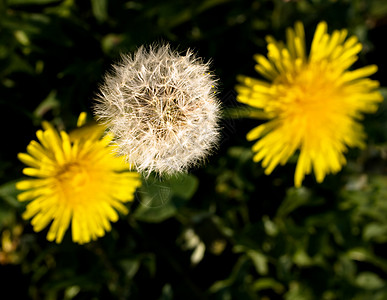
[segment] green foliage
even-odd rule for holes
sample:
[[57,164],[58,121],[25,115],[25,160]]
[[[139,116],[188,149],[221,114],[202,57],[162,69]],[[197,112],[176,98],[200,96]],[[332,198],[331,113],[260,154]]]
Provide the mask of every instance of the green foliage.
[[140,204],[133,214],[136,219],[141,221],[158,223],[176,215],[181,207],[193,196],[197,188],[198,182],[197,178],[191,175],[179,175],[179,176],[163,180],[152,177],[145,179],[138,191]]
[[[254,74],[252,55],[256,53],[266,54],[265,35],[270,34],[281,40],[285,34],[285,29],[299,19],[304,22],[309,38],[319,20],[327,20],[330,29],[346,28],[365,45],[358,65],[377,64],[380,71],[373,77],[386,87],[387,69],[385,38],[386,31],[387,7],[385,1],[313,0],[285,1],[280,0],[118,1],[97,0],[85,1],[63,0],[0,0],[0,101],[2,133],[2,149],[0,153],[0,299],[166,299],[203,299],[368,300],[387,300],[387,176],[386,172],[387,134],[387,104],[383,103],[378,112],[363,121],[368,135],[368,147],[363,150],[352,150],[347,154],[348,164],[339,174],[328,176],[322,184],[316,184],[312,178],[307,178],[303,188],[293,188],[294,159],[267,177],[259,165],[252,162],[251,144],[245,140],[246,132],[258,123],[259,113],[236,104],[234,89],[237,74]],[[23,152],[43,120],[50,120],[62,129],[73,124],[81,111],[91,113],[92,101],[103,75],[122,52],[134,51],[140,44],[167,41],[182,50],[188,47],[195,49],[206,60],[211,59],[214,72],[220,79],[221,89],[219,96],[224,106],[223,138],[219,148],[203,167],[192,170],[189,174],[161,180],[151,177],[144,179],[133,203],[129,204],[130,214],[112,225],[113,230],[97,241],[81,246],[72,243],[69,232],[60,246],[45,239],[46,232],[34,233],[29,223],[21,218],[25,205],[17,201],[15,183],[22,178],[22,165],[16,158],[17,152]]]

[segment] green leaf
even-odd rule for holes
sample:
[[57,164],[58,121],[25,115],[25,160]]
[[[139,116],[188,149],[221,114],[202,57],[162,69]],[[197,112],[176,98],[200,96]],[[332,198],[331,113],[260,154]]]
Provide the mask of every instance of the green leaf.
[[4,184],[0,186],[0,198],[4,199],[10,206],[17,208],[21,207],[22,205],[17,199],[17,194],[18,196],[19,192],[16,188],[16,184],[19,180],[15,181],[11,181]]
[[262,218],[262,222],[264,226],[265,231],[268,236],[273,236],[273,237],[278,235],[279,230],[277,224],[271,220],[268,216],[264,215]]
[[140,265],[140,260],[138,259],[123,259],[125,260],[121,260],[119,263],[125,274],[127,278],[133,278],[139,269]]
[[360,248],[354,248],[347,251],[346,255],[351,259],[362,262],[368,262],[379,268],[385,272],[387,272],[387,261],[384,257],[378,256],[366,249],[362,248],[358,247]]
[[312,294],[312,292],[309,287],[306,286],[298,282],[291,282],[290,285],[289,290],[285,295],[284,299],[287,300],[309,300],[313,299]]
[[44,5],[53,3],[57,3],[62,2],[59,0],[8,0],[7,3],[9,6],[16,5]]
[[235,283],[235,282],[238,278],[239,274],[244,270],[241,270],[245,267],[248,262],[248,258],[245,256],[241,256],[235,264],[231,273],[227,279],[221,280],[214,282],[212,286],[209,289],[210,293],[216,293],[224,289],[228,288]]
[[244,118],[249,118],[263,120],[267,120],[270,118],[269,115],[262,110],[251,107],[245,106],[240,106],[238,107],[224,108],[223,114],[225,118],[235,119]]
[[161,296],[159,299],[160,300],[170,300],[174,299],[173,296],[173,291],[171,285],[168,283],[164,285],[162,289]]
[[101,42],[101,46],[104,53],[110,55],[115,52],[113,51],[118,51],[119,46],[122,42],[124,40],[124,36],[122,34],[110,33],[109,33],[102,38]]
[[342,254],[339,258],[335,266],[336,276],[344,278],[349,281],[353,281],[355,277],[356,273],[356,264],[348,255]]
[[133,214],[135,218],[142,221],[154,223],[161,222],[175,215],[180,207],[193,196],[198,186],[198,179],[192,175],[179,175],[179,176],[161,181],[153,177],[147,180],[145,180],[138,192],[140,199],[140,205]]
[[258,251],[253,250],[249,250],[248,252],[247,250],[247,255],[251,258],[253,263],[255,267],[257,272],[262,275],[266,275],[268,272],[268,258],[262,253]]
[[65,290],[64,296],[64,300],[70,300],[76,297],[79,293],[81,289],[78,285],[72,285],[74,286],[67,287]]
[[277,212],[277,216],[278,218],[282,218],[288,215],[292,212],[299,207],[304,205],[309,202],[311,195],[311,191],[305,188],[306,187],[302,187],[300,188],[290,188],[287,192],[287,193],[286,197],[279,208]]
[[370,14],[374,17],[379,17],[383,18],[387,13],[387,2],[383,0],[373,0],[375,1],[370,1],[371,3],[370,10]]
[[4,75],[20,72],[22,73],[33,74],[35,73],[35,70],[24,57],[15,53],[12,53],[9,58],[7,67],[5,69],[1,70]]
[[35,110],[33,114],[35,115],[33,116],[39,120],[41,120],[43,118],[44,114],[48,112],[59,108],[60,107],[60,103],[56,96],[56,91],[52,90],[49,94],[38,106]]
[[260,278],[254,282],[253,285],[253,289],[257,291],[268,289],[274,290],[277,294],[282,293],[284,290],[284,286],[273,278]]
[[15,224],[16,217],[16,213],[8,206],[9,207],[2,205],[4,204],[0,202],[0,232],[3,228],[4,227],[9,227]]
[[91,0],[92,10],[95,17],[99,22],[103,22],[107,20],[108,16],[107,11],[107,1],[105,0]]
[[368,224],[364,227],[363,234],[363,239],[366,241],[374,241],[379,243],[383,243],[387,242],[387,225],[382,224],[375,222],[373,222]]
[[362,272],[357,276],[356,281],[357,286],[358,286],[364,289],[371,290],[375,290],[380,288],[385,287],[386,282],[380,278],[377,274],[370,272]]
[[171,187],[173,194],[173,196],[179,197],[183,199],[188,200],[192,197],[197,189],[199,182],[197,178],[195,177],[196,176],[183,174],[169,179],[169,183]]

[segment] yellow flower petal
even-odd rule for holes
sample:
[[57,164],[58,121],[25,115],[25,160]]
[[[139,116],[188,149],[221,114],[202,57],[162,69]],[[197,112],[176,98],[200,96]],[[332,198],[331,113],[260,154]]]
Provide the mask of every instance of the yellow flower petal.
[[45,180],[33,179],[29,179],[31,180],[23,180],[16,183],[16,188],[19,190],[25,190],[32,189],[45,186],[46,184],[47,186],[47,181]]
[[77,121],[77,127],[80,127],[86,124],[86,122],[87,114],[84,112],[82,112],[79,116],[78,120]]
[[25,153],[19,153],[17,158],[25,164],[32,167],[39,167],[39,161],[34,158],[31,156]]
[[[114,155],[114,148],[110,144],[112,140],[112,135],[103,136],[103,127],[95,125],[78,128],[76,134],[68,134],[63,131],[58,133],[51,124],[44,122],[43,126],[44,130],[38,130],[37,135],[39,142],[32,141],[27,148],[28,154],[22,153],[18,155],[19,159],[30,167],[24,168],[23,173],[34,178],[17,182],[16,187],[20,190],[25,190],[17,196],[20,201],[32,201],[27,205],[23,218],[30,219],[34,230],[38,232],[50,225],[46,239],[59,243],[63,240],[65,233],[71,224],[73,241],[82,244],[92,241],[102,236],[111,229],[110,223],[117,221],[119,217],[118,212],[124,214],[128,213],[128,209],[123,203],[133,200],[135,190],[141,183],[138,173],[129,171],[131,167],[124,161]],[[82,126],[86,119],[86,114],[81,114],[77,125]]]
[[34,177],[38,177],[42,178],[49,177],[51,174],[52,173],[48,170],[39,169],[31,168],[24,168],[23,170],[23,174]]
[[237,97],[238,101],[263,110],[269,117],[269,121],[251,130],[247,136],[248,141],[259,139],[252,147],[255,162],[261,161],[266,174],[270,174],[278,164],[283,165],[298,149],[300,153],[295,172],[294,182],[297,187],[301,186],[305,175],[314,172],[317,182],[322,182],[327,174],[339,172],[346,161],[344,155],[348,147],[364,147],[365,133],[359,121],[365,113],[375,112],[383,98],[378,89],[379,83],[366,77],[377,72],[377,67],[373,65],[351,71],[347,70],[357,59],[357,55],[363,47],[355,36],[347,38],[348,30],[336,30],[331,35],[327,33],[327,24],[323,22],[319,23],[314,34],[309,57],[306,53],[304,30],[302,23],[297,22],[294,29],[290,28],[286,31],[287,43],[278,42],[272,37],[267,37],[268,47],[267,58],[261,55],[254,56],[257,62],[256,71],[270,81],[263,83],[259,80],[243,76],[238,76]]

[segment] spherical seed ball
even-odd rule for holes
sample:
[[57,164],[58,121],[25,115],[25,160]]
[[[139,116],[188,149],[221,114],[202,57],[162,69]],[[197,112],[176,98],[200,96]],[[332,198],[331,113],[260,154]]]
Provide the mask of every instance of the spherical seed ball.
[[159,46],[141,47],[132,55],[124,55],[119,63],[113,66],[113,72],[105,76],[105,81],[100,90],[94,109],[95,114],[98,120],[105,124],[115,137],[117,153],[126,157],[127,161],[135,166],[139,172],[148,173],[154,171],[161,175],[185,171],[190,167],[203,161],[216,145],[219,138],[219,128],[220,106],[215,93],[216,81],[209,69],[209,64],[196,57],[192,51],[188,50],[184,56],[173,50],[166,44]]

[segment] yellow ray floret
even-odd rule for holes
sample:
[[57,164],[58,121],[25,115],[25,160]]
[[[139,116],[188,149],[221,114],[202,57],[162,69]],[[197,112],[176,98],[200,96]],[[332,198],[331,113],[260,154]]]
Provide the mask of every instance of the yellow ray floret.
[[336,30],[331,34],[327,34],[327,25],[324,21],[319,23],[315,32],[309,55],[306,50],[303,23],[297,22],[294,28],[287,28],[286,43],[276,41],[273,37],[267,37],[268,56],[258,55],[254,57],[257,63],[255,68],[267,81],[241,76],[237,78],[240,83],[236,88],[238,95],[238,101],[260,109],[269,117],[269,121],[252,130],[247,136],[247,140],[258,140],[252,148],[255,153],[254,161],[261,161],[267,175],[279,164],[284,165],[294,153],[299,152],[294,181],[297,187],[301,186],[304,177],[313,171],[318,182],[322,182],[326,174],[338,172],[346,162],[344,154],[349,147],[363,147],[365,138],[363,127],[359,122],[363,113],[374,113],[383,99],[378,89],[380,83],[367,77],[378,71],[375,65],[368,66],[355,70],[348,69],[357,59],[357,55],[363,47],[355,36],[347,37],[347,30]]
[[19,201],[30,201],[23,216],[26,220],[32,218],[31,223],[37,233],[50,225],[47,237],[49,241],[61,242],[67,230],[71,223],[72,241],[83,244],[102,236],[111,229],[110,223],[118,220],[118,213],[127,214],[128,210],[124,203],[133,200],[135,190],[140,185],[141,181],[137,172],[131,172],[128,164],[114,154],[110,145],[112,137],[108,135],[102,137],[103,133],[103,128],[97,125],[85,126],[86,114],[82,112],[77,122],[78,128],[69,134],[63,131],[59,132],[47,122],[43,122],[43,130],[37,130],[38,141],[31,141],[27,148],[27,153],[19,153],[18,158],[29,167],[24,168],[23,173],[28,176],[37,177],[18,182],[16,187],[23,191],[18,196]]

